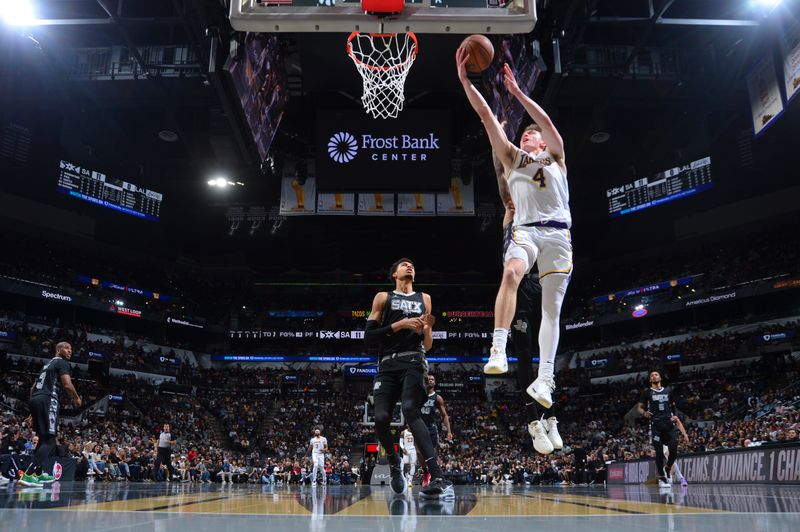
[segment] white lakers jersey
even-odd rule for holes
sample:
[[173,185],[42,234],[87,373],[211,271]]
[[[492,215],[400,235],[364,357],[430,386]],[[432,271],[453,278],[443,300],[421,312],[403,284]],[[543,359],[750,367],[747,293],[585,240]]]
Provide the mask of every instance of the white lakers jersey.
[[327,445],[327,439],[321,436],[319,437],[313,437],[310,442],[312,447],[312,454],[316,455],[320,455],[324,454],[324,450]]
[[406,430],[402,434],[402,439],[404,447],[408,452],[416,452],[414,444],[414,436],[410,431]]
[[566,174],[548,151],[541,152],[535,157],[518,148],[507,176],[510,192],[515,206],[514,225],[520,225],[538,222],[561,222],[571,227],[571,215],[569,207],[569,192]]

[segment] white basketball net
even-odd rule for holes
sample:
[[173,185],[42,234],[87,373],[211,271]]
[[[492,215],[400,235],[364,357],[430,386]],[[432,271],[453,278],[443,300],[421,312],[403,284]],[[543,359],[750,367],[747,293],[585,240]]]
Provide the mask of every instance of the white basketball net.
[[366,111],[376,118],[395,118],[403,108],[404,100],[404,84],[409,71],[416,57],[418,45],[414,33],[398,34],[364,34],[353,31],[348,40],[347,51],[363,80],[363,89],[362,102]]

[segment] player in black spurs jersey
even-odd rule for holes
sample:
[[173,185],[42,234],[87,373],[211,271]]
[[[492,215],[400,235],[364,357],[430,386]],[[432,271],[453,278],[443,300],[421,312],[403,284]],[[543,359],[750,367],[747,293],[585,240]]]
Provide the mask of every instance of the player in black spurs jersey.
[[[438,423],[440,415],[446,434],[446,438],[448,442],[453,442],[453,436],[449,417],[446,409],[444,400],[435,390],[436,382],[433,375],[428,375],[426,381],[426,399],[421,408],[421,417],[428,430],[434,448],[438,448],[439,444],[439,436]],[[428,485],[430,478],[430,473],[426,470],[423,479],[423,487]]]
[[415,271],[413,263],[408,259],[403,258],[395,262],[388,273],[395,284],[395,291],[378,293],[373,300],[371,313],[365,329],[365,342],[368,347],[376,347],[379,354],[379,367],[374,383],[373,392],[375,412],[375,431],[389,458],[392,488],[396,494],[404,494],[409,487],[402,474],[402,461],[394,449],[394,439],[390,431],[391,415],[395,404],[400,398],[403,415],[425,460],[425,464],[433,478],[428,487],[420,492],[422,498],[433,499],[454,499],[452,483],[444,479],[430,435],[421,417],[420,409],[425,400],[425,376],[428,368],[424,353],[432,347],[432,327],[435,321],[431,313],[431,297],[427,294],[415,292],[413,286]]
[[650,387],[643,392],[637,406],[640,413],[646,418],[650,420],[650,429],[651,443],[654,447],[659,487],[671,487],[664,468],[664,445],[669,449],[666,471],[670,472],[677,457],[677,432],[675,423],[678,419],[673,412],[674,399],[673,390],[669,387],[662,386],[660,371],[650,371],[648,375]]
[[58,342],[55,348],[56,356],[44,365],[39,376],[32,386],[30,392],[30,404],[33,431],[38,435],[39,441],[34,451],[33,458],[29,466],[20,479],[19,484],[28,487],[40,487],[56,480],[50,475],[43,472],[44,461],[56,451],[59,407],[59,392],[61,388],[67,391],[76,406],[80,407],[82,402],[71,381],[69,361],[72,355],[72,346],[66,342]]

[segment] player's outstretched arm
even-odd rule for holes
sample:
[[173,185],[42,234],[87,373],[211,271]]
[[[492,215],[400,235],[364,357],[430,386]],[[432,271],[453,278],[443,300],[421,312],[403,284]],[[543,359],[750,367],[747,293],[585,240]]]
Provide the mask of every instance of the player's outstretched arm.
[[503,69],[504,77],[504,83],[509,93],[519,100],[535,123],[541,127],[542,131],[542,138],[551,154],[557,158],[564,159],[564,143],[562,138],[549,116],[542,107],[521,91],[517,83],[514,75],[508,64],[505,64]]
[[466,64],[468,57],[467,51],[460,46],[456,53],[456,61],[458,76],[467,97],[471,105],[481,119],[487,133],[493,150],[506,169],[510,168],[513,162],[514,152],[513,146],[509,141],[504,131],[480,92],[476,89],[467,77]]
[[[508,209],[510,205],[513,205],[509,186],[505,174],[505,169],[502,162],[499,158],[494,150],[492,150],[492,156],[493,164],[496,175],[498,185],[498,189],[501,200],[506,209]],[[506,121],[499,122],[501,130],[505,130]]]
[[[492,154],[493,164],[497,180],[499,195],[505,210],[502,225],[504,228],[514,220],[515,208],[506,176],[506,172],[504,166],[497,156],[493,149]],[[505,121],[501,123],[501,129],[504,129]]]

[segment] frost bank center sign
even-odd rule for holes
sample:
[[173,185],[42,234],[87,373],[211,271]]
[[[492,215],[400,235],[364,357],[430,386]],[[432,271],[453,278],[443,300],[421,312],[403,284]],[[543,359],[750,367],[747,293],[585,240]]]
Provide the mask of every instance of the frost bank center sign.
[[335,192],[352,191],[381,191],[386,190],[416,192],[448,190],[451,177],[461,177],[452,175],[450,135],[451,122],[449,113],[440,111],[405,111],[396,119],[374,119],[359,111],[332,111],[318,113],[317,131],[316,170],[317,186],[319,190]]

